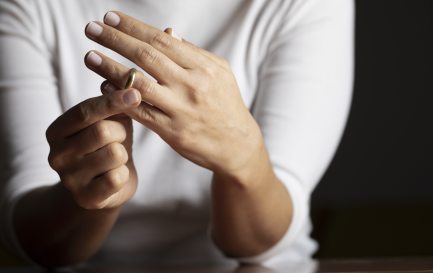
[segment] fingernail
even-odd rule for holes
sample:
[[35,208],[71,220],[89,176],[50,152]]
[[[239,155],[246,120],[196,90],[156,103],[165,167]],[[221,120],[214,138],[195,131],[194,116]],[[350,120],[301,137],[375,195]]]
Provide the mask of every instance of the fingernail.
[[109,11],[111,12],[107,12],[104,17],[104,23],[106,23],[108,25],[115,27],[120,23],[120,18],[116,13]]
[[102,84],[101,89],[104,92],[102,93],[109,94],[114,92],[119,89],[114,86],[114,85],[107,81],[106,81]]
[[98,36],[102,33],[103,29],[100,25],[94,22],[90,22],[87,26],[85,30],[86,33],[91,36]]
[[132,90],[123,95],[123,100],[126,105],[133,105],[139,102],[140,98],[136,91]]
[[183,39],[177,35],[172,28],[166,28],[165,32],[170,35],[174,38],[181,41]]
[[87,63],[91,66],[95,66],[94,67],[101,65],[102,61],[102,59],[99,55],[92,51],[87,54],[86,59]]
[[178,34],[177,36],[176,32],[174,32],[174,29],[171,34],[172,37],[180,41],[182,41],[182,39]]

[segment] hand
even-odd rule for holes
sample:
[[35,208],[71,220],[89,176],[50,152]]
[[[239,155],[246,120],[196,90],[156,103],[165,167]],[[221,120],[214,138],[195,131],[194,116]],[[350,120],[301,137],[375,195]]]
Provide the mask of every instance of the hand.
[[49,127],[46,133],[50,148],[49,162],[52,168],[59,174],[62,184],[71,192],[74,199],[79,206],[86,209],[97,209],[118,207],[129,199],[135,193],[137,182],[137,177],[131,154],[132,146],[132,123],[130,118],[120,113],[138,106],[141,100],[140,94],[137,90],[129,89],[89,99],[78,104],[56,119]]
[[[223,174],[232,174],[240,171],[248,162],[262,142],[260,130],[243,102],[234,76],[227,62],[220,58],[183,40],[177,39],[166,33],[147,25],[119,12],[110,12],[105,17],[105,24],[92,22],[86,28],[87,36],[98,43],[117,52],[132,61],[153,77],[156,81],[142,74],[137,75],[134,85],[140,93],[144,101],[141,106],[126,113],[161,136],[168,144],[184,157],[204,167]],[[87,66],[117,87],[124,86],[129,69],[98,52],[93,52],[92,58],[86,58]]]

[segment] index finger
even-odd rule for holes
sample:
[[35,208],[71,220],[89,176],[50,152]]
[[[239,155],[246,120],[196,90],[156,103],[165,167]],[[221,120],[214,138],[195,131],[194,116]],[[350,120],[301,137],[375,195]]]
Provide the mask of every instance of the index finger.
[[50,142],[56,139],[68,137],[95,123],[96,122],[117,114],[122,113],[126,110],[139,106],[141,102],[141,95],[136,89],[128,89],[127,90],[123,90],[106,95],[90,98],[78,104],[71,108],[55,120],[48,128],[46,134],[47,140]]
[[208,61],[208,56],[189,43],[185,43],[184,40],[180,40],[167,33],[123,13],[118,11],[109,11],[104,17],[104,23],[122,32],[150,45],[168,57],[180,66],[187,69],[196,67],[204,62]]

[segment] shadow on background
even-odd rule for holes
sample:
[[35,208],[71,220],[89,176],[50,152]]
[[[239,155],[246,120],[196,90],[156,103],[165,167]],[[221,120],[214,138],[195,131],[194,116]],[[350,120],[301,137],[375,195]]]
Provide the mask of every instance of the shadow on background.
[[317,257],[350,257],[419,255],[433,255],[433,57],[433,0],[358,0],[356,4],[357,8],[356,63],[356,74],[353,104],[346,131],[339,149],[330,167],[313,195],[312,201],[313,235],[321,244]]

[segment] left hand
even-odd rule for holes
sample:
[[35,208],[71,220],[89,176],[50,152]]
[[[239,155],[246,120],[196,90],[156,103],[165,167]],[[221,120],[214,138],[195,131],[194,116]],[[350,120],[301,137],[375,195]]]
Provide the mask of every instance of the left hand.
[[[153,80],[139,72],[132,86],[140,92],[144,102],[137,108],[126,113],[131,117],[155,132],[181,155],[197,164],[223,175],[231,175],[241,172],[263,143],[260,129],[242,100],[237,83],[228,62],[207,51],[197,47],[186,41],[177,39],[166,33],[119,12],[110,12],[104,18],[105,24],[93,22],[86,27],[86,34],[89,38],[131,60],[155,79]],[[130,69],[98,52],[99,59],[86,59],[87,66],[117,87],[123,87]]]

